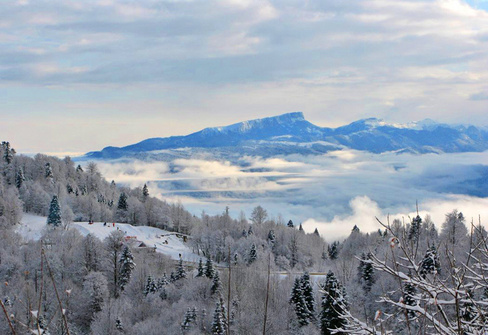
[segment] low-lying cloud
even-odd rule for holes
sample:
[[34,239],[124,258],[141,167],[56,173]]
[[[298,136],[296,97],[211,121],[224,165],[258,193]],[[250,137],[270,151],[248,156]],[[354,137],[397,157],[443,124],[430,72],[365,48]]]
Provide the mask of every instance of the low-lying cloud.
[[488,153],[427,154],[419,155],[386,153],[378,155],[359,151],[345,150],[318,156],[288,155],[267,159],[259,157],[241,157],[237,160],[216,159],[208,156],[204,159],[192,159],[178,158],[169,162],[121,161],[97,163],[104,177],[135,187],[148,183],[151,194],[170,201],[180,201],[196,215],[204,210],[208,213],[221,213],[227,205],[235,217],[242,210],[249,215],[255,206],[260,205],[266,208],[272,218],[280,214],[287,220],[291,219],[296,223],[303,222],[305,230],[310,232],[317,228],[327,239],[346,235],[355,224],[365,231],[376,231],[379,227],[374,217],[385,218],[389,214],[397,217],[412,215],[418,200],[421,214],[430,213],[437,226],[443,222],[445,214],[455,209],[463,211],[468,218],[482,216],[482,222],[488,222]]

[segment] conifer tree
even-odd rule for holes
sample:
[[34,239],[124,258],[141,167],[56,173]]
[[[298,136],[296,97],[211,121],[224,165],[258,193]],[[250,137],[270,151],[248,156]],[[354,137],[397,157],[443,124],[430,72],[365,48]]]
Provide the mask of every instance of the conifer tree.
[[365,293],[369,293],[375,281],[374,273],[374,269],[372,265],[369,261],[372,255],[369,252],[366,256],[363,252],[363,257],[360,262],[361,276],[361,281],[363,289]]
[[307,308],[310,313],[311,318],[314,318],[315,310],[315,299],[313,293],[313,288],[312,288],[310,276],[308,272],[305,272],[300,279],[302,292],[306,305]]
[[120,264],[119,285],[122,292],[128,283],[131,277],[132,271],[133,271],[135,267],[134,258],[130,250],[126,245],[125,248],[124,248],[119,262]]
[[[417,304],[417,300],[415,299],[416,289],[414,285],[413,285],[409,282],[407,282],[404,287],[403,292],[403,301],[405,305],[412,306],[416,306]],[[415,313],[414,311],[409,309],[408,311],[407,309],[407,317],[411,320],[415,318]]]
[[408,235],[408,239],[413,241],[416,242],[417,242],[419,237],[422,221],[421,217],[418,214],[412,221]]
[[441,269],[439,260],[437,255],[437,251],[434,245],[431,245],[433,246],[429,247],[423,259],[420,264],[420,273],[424,279],[425,278],[427,274],[439,274],[441,273]]
[[159,294],[159,298],[160,296],[161,300],[166,300],[168,297],[167,293],[166,288],[164,285],[159,291],[160,292]]
[[292,220],[289,220],[287,224],[287,227],[292,228],[294,228],[294,224]]
[[122,192],[119,197],[117,208],[118,210],[127,211],[128,209],[127,199],[127,195],[123,192]]
[[293,305],[297,317],[298,325],[303,326],[308,325],[311,317],[311,314],[307,307],[307,304],[303,293],[302,284],[300,278],[295,278],[294,287],[293,285],[292,291],[289,302]]
[[338,255],[338,250],[339,242],[336,241],[334,242],[328,246],[328,251],[329,259],[333,260],[337,259]]
[[78,165],[76,169],[76,172],[79,173],[83,173],[84,171],[81,166],[82,165]]
[[148,294],[157,292],[157,286],[154,280],[150,274],[147,279],[145,287],[143,292],[146,297]]
[[216,293],[221,293],[222,287],[222,283],[220,279],[219,272],[220,271],[215,271],[215,273],[212,280],[211,293],[213,295]]
[[248,230],[247,232],[247,236],[253,235],[254,232],[253,231],[252,225],[251,225]]
[[213,267],[213,263],[210,257],[208,257],[206,262],[205,269],[205,276],[208,278],[212,279],[215,273],[215,271]]
[[12,161],[13,159],[13,155],[15,152],[15,150],[10,147],[10,143],[8,141],[4,141],[3,143],[2,141],[3,157],[4,161],[9,165]]
[[317,228],[315,228],[314,233],[313,231],[314,235],[321,237],[320,236],[319,232]]
[[200,258],[197,270],[197,274],[196,277],[203,277],[205,275],[204,271],[203,262],[201,258]]
[[299,231],[302,232],[304,232],[304,230],[301,223],[300,223],[299,227]]
[[148,198],[149,194],[149,193],[148,189],[147,184],[144,184],[142,191],[142,193],[144,201]]
[[186,271],[183,265],[183,261],[181,257],[180,258],[178,262],[175,275],[174,274],[175,281],[181,279],[186,278]]
[[197,313],[196,309],[194,306],[191,310],[189,307],[185,313],[185,314],[183,322],[181,324],[182,331],[185,333],[187,331],[191,329],[192,325],[196,323]]
[[45,178],[52,178],[54,177],[53,173],[52,168],[49,162],[48,161],[45,165]]
[[226,331],[225,313],[223,313],[224,308],[225,308],[222,303],[222,299],[218,299],[216,303],[216,307],[213,315],[212,330],[212,334],[215,335],[224,335]]
[[15,183],[17,188],[20,189],[22,185],[25,180],[24,172],[22,167],[19,167],[16,173],[15,179]]
[[257,254],[256,245],[253,243],[249,252],[248,259],[248,265],[252,264],[257,258]]
[[57,196],[55,195],[54,195],[50,204],[49,215],[48,213],[47,223],[56,227],[61,225],[61,211]]
[[116,318],[115,322],[115,326],[116,330],[120,332],[124,332],[124,328],[120,319],[121,318]]
[[160,290],[165,286],[169,284],[169,283],[165,272],[162,277],[157,280],[157,285],[156,283],[157,289],[158,291],[162,291]]
[[343,308],[348,305],[345,299],[344,291],[340,286],[335,276],[332,271],[329,271],[323,286],[323,293],[321,305],[322,309],[320,315],[320,327],[322,335],[328,335],[333,334],[331,330],[343,328],[348,322],[341,316],[345,312]]

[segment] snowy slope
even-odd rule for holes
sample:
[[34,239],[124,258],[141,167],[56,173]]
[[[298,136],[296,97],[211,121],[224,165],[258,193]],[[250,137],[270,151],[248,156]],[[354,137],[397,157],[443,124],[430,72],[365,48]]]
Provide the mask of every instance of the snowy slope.
[[[177,237],[175,233],[152,227],[142,226],[133,226],[129,224],[115,223],[115,228],[111,223],[104,227],[102,222],[96,222],[90,225],[88,222],[77,222],[70,225],[70,229],[77,229],[81,234],[85,236],[91,233],[101,240],[105,239],[114,230],[119,229],[126,233],[126,236],[136,237],[132,240],[143,242],[149,247],[156,247],[157,252],[160,252],[176,260],[179,259],[180,254],[184,261],[194,262],[198,262],[200,256],[194,254],[182,238]],[[21,224],[16,231],[28,240],[35,239],[39,239],[42,235],[43,231],[46,227],[46,222],[47,218],[24,213]],[[141,243],[134,242],[134,247]]]

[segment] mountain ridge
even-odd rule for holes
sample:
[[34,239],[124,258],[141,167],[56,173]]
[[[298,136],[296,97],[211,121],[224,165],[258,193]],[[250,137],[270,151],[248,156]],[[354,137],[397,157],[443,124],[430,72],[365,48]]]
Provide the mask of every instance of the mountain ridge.
[[[197,148],[211,150],[227,150],[234,147],[236,152],[252,154],[252,147],[257,148],[260,155],[266,155],[266,149],[275,154],[280,154],[280,147],[283,154],[296,153],[316,154],[346,148],[378,153],[390,151],[420,153],[465,152],[477,152],[488,150],[488,129],[471,125],[450,125],[436,122],[430,119],[402,124],[385,122],[377,118],[368,118],[355,121],[349,124],[335,128],[320,127],[306,120],[302,112],[292,112],[270,117],[239,122],[226,126],[206,128],[188,135],[150,138],[124,147],[109,146],[101,150],[87,153],[83,158],[94,159],[114,159],[124,157],[144,156],[155,151],[189,148]],[[298,144],[309,144],[310,149],[317,142],[323,142],[327,145],[317,146],[312,150],[305,150],[303,145],[298,150]]]

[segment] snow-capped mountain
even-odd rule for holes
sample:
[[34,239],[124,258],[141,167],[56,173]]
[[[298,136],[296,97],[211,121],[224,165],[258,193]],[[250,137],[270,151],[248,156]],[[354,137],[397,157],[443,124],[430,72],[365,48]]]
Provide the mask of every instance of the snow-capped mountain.
[[100,151],[87,153],[85,159],[112,159],[124,157],[155,158],[170,154],[175,155],[175,151],[184,149],[199,152],[207,151],[238,154],[247,154],[265,156],[296,153],[305,154],[316,154],[348,148],[376,153],[391,151],[420,153],[465,152],[480,152],[488,149],[488,129],[478,127],[441,124],[429,119],[405,124],[391,124],[375,118],[363,119],[338,128],[319,127],[306,120],[300,111],[267,118],[246,121],[223,127],[212,127],[184,136],[175,136],[164,138],[152,138],[124,147],[107,147]]

